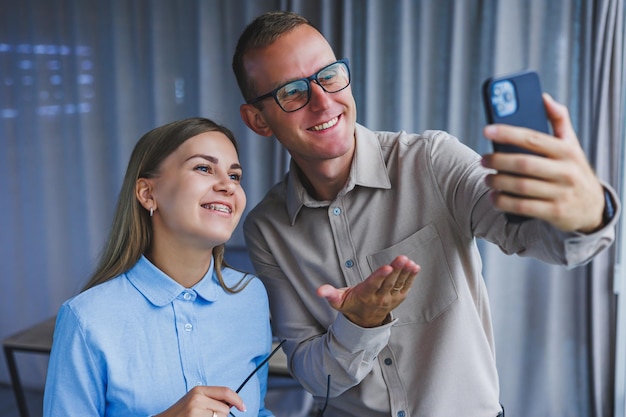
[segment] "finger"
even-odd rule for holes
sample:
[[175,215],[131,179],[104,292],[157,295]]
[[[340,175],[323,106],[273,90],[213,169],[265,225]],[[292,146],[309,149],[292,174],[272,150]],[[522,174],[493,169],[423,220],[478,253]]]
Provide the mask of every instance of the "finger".
[[520,147],[539,155],[553,159],[560,159],[572,145],[558,138],[545,133],[522,127],[500,124],[487,125],[482,131],[485,137],[495,143],[506,145],[512,145]]
[[406,279],[407,273],[404,268],[411,268],[414,263],[404,255],[399,255],[387,266],[379,268],[373,275],[379,274],[380,284],[378,288],[377,294],[385,294],[392,291],[397,287],[402,287],[402,283]]
[[409,276],[418,272],[420,267],[412,260],[407,257],[403,255],[398,257],[393,261],[392,260],[391,266],[395,269],[399,271],[398,280],[405,280]]
[[[395,280],[395,278],[399,272],[390,265],[383,265],[376,270],[368,277],[363,281],[357,285],[361,294],[373,294],[384,288],[390,288]],[[344,289],[339,289],[339,291],[344,290],[348,290],[355,287],[351,287]],[[390,283],[390,276],[392,280]]]
[[420,271],[421,267],[411,260],[403,269],[397,280],[394,285],[391,291],[392,295],[405,295],[411,287],[414,280]]
[[324,284],[317,289],[317,295],[320,297],[325,298],[330,305],[335,309],[339,309],[343,303],[345,293],[347,289],[345,288],[338,289],[329,284]]
[[554,136],[526,128],[500,124],[488,125],[483,129],[483,133],[486,138],[496,143],[506,144],[519,146],[541,155],[554,159],[558,159],[567,155],[575,154],[582,150],[570,118],[568,110],[566,106],[557,102],[548,94],[544,93],[543,98],[546,114],[552,126]]
[[385,288],[390,290],[392,294],[399,292],[404,288],[409,278],[414,277],[419,271],[420,267],[413,261],[404,256],[399,256],[390,264],[394,269],[394,274],[389,275],[386,280],[392,286],[390,287],[386,285]]
[[509,193],[520,197],[537,199],[554,200],[560,198],[563,191],[563,184],[552,178],[543,178],[514,175],[510,175],[503,173],[497,174],[490,174],[486,176],[485,181],[488,186],[496,191]]
[[506,193],[494,192],[491,196],[493,204],[498,209],[513,214],[517,214],[531,217],[535,217],[545,219],[548,214],[550,213],[553,206],[552,202],[540,199],[520,198]]
[[540,156],[521,153],[494,153],[483,156],[482,166],[495,170],[499,173],[508,173],[525,176],[539,178],[544,178],[549,179],[557,176],[561,167],[554,162],[559,162]]
[[419,265],[417,267],[417,272],[410,274],[408,278],[404,281],[403,285],[399,292],[402,295],[406,295],[411,288],[413,284],[421,269]]
[[555,136],[569,142],[573,139],[577,141],[576,136],[567,107],[557,102],[548,94],[544,92],[543,97],[544,105],[546,109],[546,113],[552,125]]
[[377,289],[376,294],[380,295],[381,294],[386,294],[393,291],[396,286],[402,286],[402,279],[398,282],[401,275],[401,270],[397,269],[392,269],[392,272],[386,276],[380,287]]
[[393,286],[400,272],[398,269],[393,266],[388,264],[380,267],[361,283],[366,290],[371,293],[388,292]]
[[239,395],[234,391],[228,387],[206,386],[198,386],[193,388],[194,390],[198,390],[201,394],[214,400],[215,400],[211,405],[210,409],[219,413],[225,413],[222,415],[228,414],[230,407],[235,407],[241,411],[245,411],[245,404]]
[[413,263],[414,262],[407,257],[407,256],[403,255],[399,255],[390,263],[391,267],[395,269],[401,269],[405,268]]

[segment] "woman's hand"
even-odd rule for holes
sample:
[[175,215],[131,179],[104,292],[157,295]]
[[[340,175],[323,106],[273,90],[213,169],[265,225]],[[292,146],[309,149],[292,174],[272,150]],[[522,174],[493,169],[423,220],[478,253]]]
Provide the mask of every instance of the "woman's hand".
[[239,395],[229,388],[225,387],[209,386],[197,386],[192,389],[175,404],[155,417],[227,417],[232,406],[243,412],[247,411],[243,402]]

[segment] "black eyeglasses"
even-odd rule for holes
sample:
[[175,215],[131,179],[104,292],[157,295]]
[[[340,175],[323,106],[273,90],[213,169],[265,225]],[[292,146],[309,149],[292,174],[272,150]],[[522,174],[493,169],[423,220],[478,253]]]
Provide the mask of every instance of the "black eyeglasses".
[[[237,389],[237,390],[234,392],[239,393],[241,390],[252,377],[267,363],[270,359],[281,347],[281,346],[287,341],[283,339],[265,359],[261,362],[241,384]],[[229,414],[233,417],[237,417],[231,412]]]
[[273,97],[282,110],[286,112],[294,112],[306,106],[310,100],[311,96],[311,82],[316,82],[326,93],[336,93],[346,88],[350,83],[350,73],[348,59],[342,59],[326,66],[311,76],[291,81],[279,87],[268,93],[248,101],[248,104],[255,104],[267,98]]
[[327,407],[329,398],[330,387],[331,377],[329,373],[327,376],[327,383],[325,401],[323,406],[319,411],[317,414],[317,417],[324,417],[324,413]]

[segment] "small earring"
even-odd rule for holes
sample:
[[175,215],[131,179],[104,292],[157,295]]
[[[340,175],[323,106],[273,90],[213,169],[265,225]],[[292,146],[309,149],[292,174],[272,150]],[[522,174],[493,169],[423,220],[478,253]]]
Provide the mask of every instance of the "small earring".
[[150,209],[150,217],[153,217],[154,210],[152,206]]

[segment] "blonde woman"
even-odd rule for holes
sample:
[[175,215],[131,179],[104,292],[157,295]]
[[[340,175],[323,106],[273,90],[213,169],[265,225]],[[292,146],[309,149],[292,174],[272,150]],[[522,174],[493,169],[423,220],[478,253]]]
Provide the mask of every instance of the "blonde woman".
[[[224,260],[224,244],[230,238],[244,211],[246,198],[240,182],[242,174],[235,137],[228,129],[204,118],[191,118],[164,125],[148,132],[140,139],[132,153],[119,198],[111,233],[96,271],[84,291],[63,304],[58,315],[44,396],[44,416],[196,416],[223,417],[229,415],[272,416],[263,406],[267,383],[267,366],[253,373],[269,354],[271,343],[267,294],[259,279],[228,267]],[[234,391],[252,373],[238,394]]]

